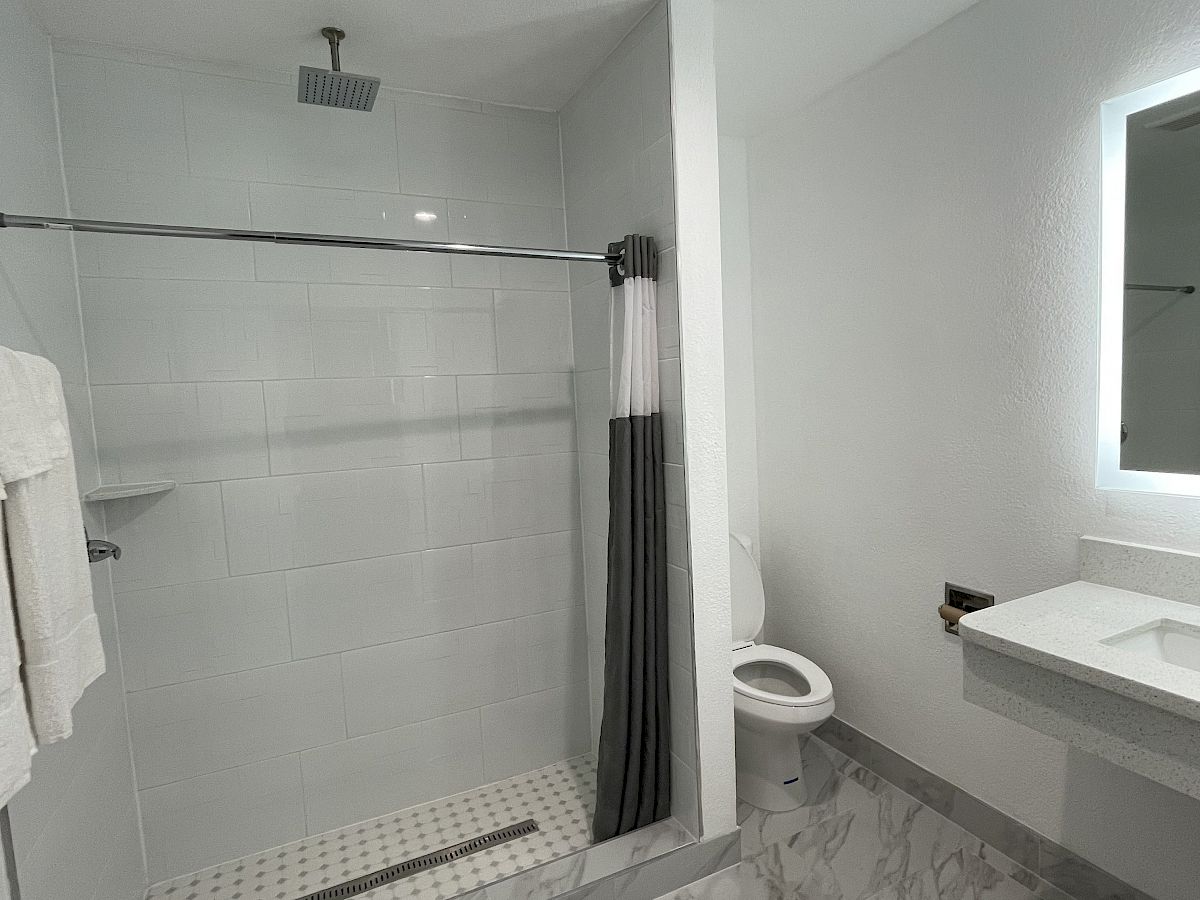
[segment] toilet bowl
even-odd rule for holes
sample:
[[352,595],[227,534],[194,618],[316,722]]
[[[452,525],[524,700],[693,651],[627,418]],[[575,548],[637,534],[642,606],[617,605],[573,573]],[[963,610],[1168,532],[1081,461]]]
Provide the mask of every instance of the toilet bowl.
[[762,628],[765,615],[765,599],[760,572],[745,544],[731,535],[730,544],[733,635],[732,666],[734,696],[737,796],[743,801],[768,811],[786,811],[803,805],[807,799],[802,769],[800,736],[814,730],[834,713],[833,687],[827,675],[812,661],[792,651],[754,642]]

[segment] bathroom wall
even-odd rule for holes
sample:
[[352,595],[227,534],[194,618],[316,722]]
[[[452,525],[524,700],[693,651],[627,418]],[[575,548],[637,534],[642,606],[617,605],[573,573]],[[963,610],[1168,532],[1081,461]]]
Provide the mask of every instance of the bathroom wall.
[[[121,634],[127,657],[130,714],[151,877],[156,880],[586,753],[590,745],[568,274],[564,263],[81,235],[79,250],[85,328],[92,365],[101,469],[106,481],[177,480],[171,493],[110,504],[109,536],[127,551],[114,573]],[[292,73],[237,72],[83,45],[56,46],[68,188],[74,214],[84,217],[562,247],[564,223],[557,115],[385,89],[370,114],[298,105]]]
[[[1129,435],[1121,450],[1123,467],[1166,472],[1200,472],[1200,315],[1197,295],[1128,291],[1125,296],[1124,378],[1122,384],[1122,417]],[[1134,149],[1128,174],[1127,201],[1126,282],[1166,285],[1200,285],[1200,260],[1195,252],[1200,231],[1196,202],[1200,197],[1200,160],[1195,160],[1191,133],[1155,131],[1143,136],[1145,149]],[[1159,155],[1149,150],[1151,146],[1160,146]]]
[[[32,781],[9,802],[17,875],[24,900],[129,900],[142,894],[145,876],[122,683],[120,655],[114,628],[113,598],[107,564],[92,566],[94,598],[105,644],[107,672],[86,690],[75,710],[73,735],[65,741],[40,748],[33,759]],[[0,345],[48,357],[60,369],[67,399],[79,487],[84,492],[99,483],[79,310],[79,301],[71,236],[62,233],[0,230]],[[58,131],[55,117],[54,74],[49,44],[18,0],[0,0],[0,18],[6,23],[0,38],[0,117],[6,124],[0,135],[0,180],[4,185],[4,211],[32,215],[62,215],[66,209]],[[104,530],[100,511],[89,506],[85,520],[94,533]]]
[[749,190],[747,180],[746,140],[741,136],[721,135],[719,141],[722,285],[725,363],[727,472],[730,532],[750,538],[753,555],[758,556],[760,522],[752,302],[752,253],[750,231]]
[[1191,0],[1059,0],[985,0],[748,144],[763,555],[769,601],[767,639],[813,658],[832,676],[840,715],[852,725],[1162,900],[1193,898],[1200,874],[1194,836],[1200,828],[1200,804],[962,701],[960,642],[943,633],[935,612],[945,580],[994,591],[1001,602],[1075,579],[1079,576],[1078,537],[1086,534],[1200,550],[1200,500],[1095,490],[1100,102],[1200,64],[1200,11]]
[[[561,111],[561,123],[568,240],[571,249],[603,249],[629,232],[655,236],[659,248],[658,327],[668,529],[667,535],[670,680],[672,717],[673,813],[691,832],[698,833],[690,568],[687,536],[671,124],[671,95],[666,3],[656,5]],[[604,624],[607,580],[609,367],[610,335],[610,288],[606,269],[571,264],[571,304],[576,366],[575,375],[591,693],[592,744],[598,743],[603,699]],[[612,320],[620,323],[624,314],[618,304]]]

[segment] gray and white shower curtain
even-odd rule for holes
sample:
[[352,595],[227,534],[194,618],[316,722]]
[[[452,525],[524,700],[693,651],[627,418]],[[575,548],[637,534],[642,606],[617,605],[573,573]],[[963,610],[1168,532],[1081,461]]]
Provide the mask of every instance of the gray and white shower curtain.
[[652,238],[630,234],[624,241],[623,285],[613,290],[612,413],[609,425],[609,531],[603,715],[598,756],[596,808],[593,823],[593,839],[600,842],[670,815],[670,750],[668,686],[665,493],[663,477],[663,434],[659,394],[656,293],[657,252]]

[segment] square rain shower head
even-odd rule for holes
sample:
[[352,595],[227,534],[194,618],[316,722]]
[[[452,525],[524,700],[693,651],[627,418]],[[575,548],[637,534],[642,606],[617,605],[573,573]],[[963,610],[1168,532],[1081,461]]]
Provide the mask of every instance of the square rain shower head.
[[380,78],[303,66],[299,66],[298,102],[331,107],[371,112],[381,83]]

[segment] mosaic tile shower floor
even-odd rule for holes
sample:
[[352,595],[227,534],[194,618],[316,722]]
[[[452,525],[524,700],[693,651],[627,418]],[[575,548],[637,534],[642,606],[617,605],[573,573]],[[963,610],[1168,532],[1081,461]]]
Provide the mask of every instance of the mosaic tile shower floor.
[[295,900],[315,891],[359,877],[400,862],[530,818],[537,820],[540,831],[359,895],[364,900],[444,900],[591,845],[590,816],[594,807],[595,759],[589,754],[469,791],[225,863],[151,886],[146,900]]

